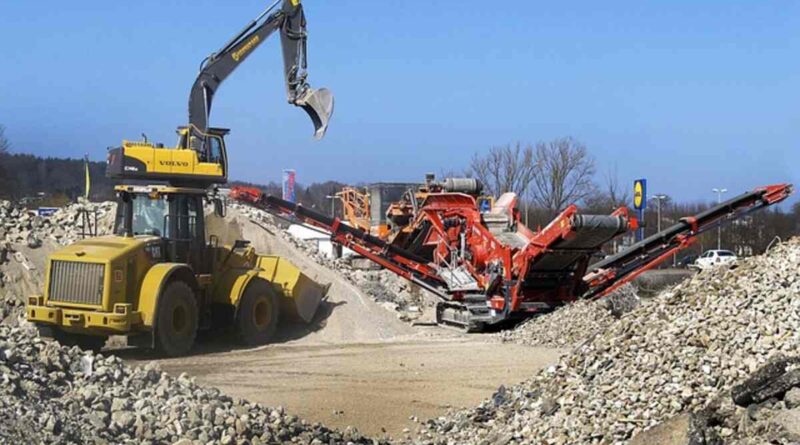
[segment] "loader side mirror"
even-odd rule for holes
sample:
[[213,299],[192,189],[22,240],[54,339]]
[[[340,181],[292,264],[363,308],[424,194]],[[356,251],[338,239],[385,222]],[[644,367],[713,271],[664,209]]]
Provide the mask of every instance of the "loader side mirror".
[[226,213],[226,209],[225,204],[221,198],[214,198],[213,200],[214,212],[215,215],[221,217],[225,217]]

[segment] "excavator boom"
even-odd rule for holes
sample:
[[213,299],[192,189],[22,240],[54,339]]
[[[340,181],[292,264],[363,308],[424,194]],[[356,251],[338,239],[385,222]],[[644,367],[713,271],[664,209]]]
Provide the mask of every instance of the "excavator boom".
[[281,8],[274,13],[269,14],[279,3],[274,3],[246,26],[219,50],[206,58],[201,65],[201,69],[191,89],[189,100],[189,125],[195,138],[191,148],[198,150],[203,143],[208,124],[213,98],[221,83],[237,68],[264,42],[277,30],[280,32],[287,99],[289,103],[300,107],[307,112],[315,127],[315,139],[321,139],[325,134],[333,108],[333,97],[328,89],[312,89],[307,81],[307,59],[306,55],[307,39],[306,21],[302,5],[298,0],[283,0]]
[[123,180],[138,180],[163,181],[173,185],[199,187],[226,183],[228,174],[227,151],[223,138],[230,130],[209,127],[209,120],[213,99],[220,85],[265,41],[277,30],[281,38],[286,93],[288,102],[305,110],[313,122],[315,130],[314,137],[320,140],[324,135],[335,106],[331,92],[325,88],[313,89],[307,81],[307,62],[306,53],[307,39],[306,20],[300,0],[278,0],[250,22],[221,48],[203,60],[197,77],[190,91],[188,111],[188,126],[178,127],[179,141],[176,147],[170,148],[144,141],[123,141],[122,146],[110,150],[108,156],[107,177]]

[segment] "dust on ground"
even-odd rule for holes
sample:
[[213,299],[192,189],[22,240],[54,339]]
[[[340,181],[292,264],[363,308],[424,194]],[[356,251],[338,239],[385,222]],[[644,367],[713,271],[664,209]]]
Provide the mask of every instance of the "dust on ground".
[[500,385],[520,382],[539,370],[558,361],[559,350],[487,342],[485,336],[471,335],[443,338],[438,336],[405,340],[375,342],[307,345],[294,343],[263,346],[255,349],[202,353],[182,358],[159,360],[161,368],[175,376],[184,371],[197,378],[198,383],[217,387],[227,394],[271,406],[282,406],[292,413],[310,421],[321,422],[331,427],[343,428],[353,426],[363,433],[373,436],[387,434],[393,437],[402,437],[404,429],[416,430],[413,415],[421,421],[445,414],[449,408],[473,406],[491,395]]

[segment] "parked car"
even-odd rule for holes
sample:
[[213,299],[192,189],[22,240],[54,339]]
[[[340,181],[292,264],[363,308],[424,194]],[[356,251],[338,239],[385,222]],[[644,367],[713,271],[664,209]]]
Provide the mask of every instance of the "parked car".
[[718,250],[709,250],[704,253],[694,262],[693,267],[702,270],[718,267],[731,267],[736,265],[737,257],[735,253],[727,250]]

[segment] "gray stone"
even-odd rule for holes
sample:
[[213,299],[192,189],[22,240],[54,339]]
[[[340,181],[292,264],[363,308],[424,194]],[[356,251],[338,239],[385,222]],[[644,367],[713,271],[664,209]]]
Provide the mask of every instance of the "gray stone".
[[126,411],[118,411],[113,413],[111,417],[113,422],[123,428],[127,428],[133,425],[136,419],[134,415],[130,412]]
[[126,409],[128,405],[128,401],[126,399],[118,398],[114,398],[112,401],[111,408],[110,408],[112,412],[114,412]]
[[787,408],[791,409],[795,408],[800,407],[800,387],[795,387],[790,390],[785,394],[784,398],[784,402]]
[[773,419],[773,423],[778,429],[780,437],[786,440],[790,443],[796,443],[800,442],[800,409],[796,408],[796,409],[782,411]]

